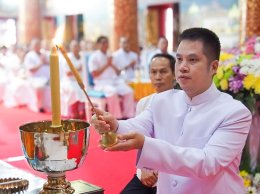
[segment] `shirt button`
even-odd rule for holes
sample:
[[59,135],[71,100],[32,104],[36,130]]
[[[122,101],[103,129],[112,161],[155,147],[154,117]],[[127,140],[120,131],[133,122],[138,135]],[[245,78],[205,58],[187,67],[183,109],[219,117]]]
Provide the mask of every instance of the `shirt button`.
[[176,187],[178,183],[176,180],[173,180],[172,183],[172,187]]

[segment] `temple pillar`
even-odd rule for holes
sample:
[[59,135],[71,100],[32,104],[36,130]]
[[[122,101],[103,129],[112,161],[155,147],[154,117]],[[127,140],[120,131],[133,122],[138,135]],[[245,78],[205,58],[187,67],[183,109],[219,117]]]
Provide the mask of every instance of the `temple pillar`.
[[65,16],[65,28],[64,32],[63,39],[64,44],[68,46],[72,39],[73,40],[75,38],[74,33],[75,35],[74,29],[75,31],[75,20],[74,22],[75,18],[74,18],[75,16],[73,15],[69,15]]
[[146,41],[145,41],[147,45],[156,47],[157,45],[159,34],[159,15],[157,10],[153,9],[148,9],[146,17],[146,23],[145,27],[146,33]]
[[137,0],[114,0],[114,29],[113,33],[112,50],[114,50],[118,49],[119,45],[119,41],[121,36],[127,37],[129,40],[130,45],[131,49],[132,50],[138,53],[139,53],[138,34],[138,27],[137,22],[138,18],[137,9]]
[[260,16],[260,1],[258,0],[240,0],[240,4],[241,22],[240,39],[240,43],[243,44],[247,38],[254,36],[259,36],[260,34],[260,24],[259,20]]
[[260,35],[260,24],[259,20],[260,16],[260,1],[258,0],[247,0],[247,10],[246,29],[246,37],[250,37],[254,35]]
[[40,1],[41,0],[20,0],[19,3],[19,8],[18,27],[18,43],[24,44],[28,44],[33,38],[41,38],[41,33],[42,31],[41,26],[42,16],[41,12],[42,8]]

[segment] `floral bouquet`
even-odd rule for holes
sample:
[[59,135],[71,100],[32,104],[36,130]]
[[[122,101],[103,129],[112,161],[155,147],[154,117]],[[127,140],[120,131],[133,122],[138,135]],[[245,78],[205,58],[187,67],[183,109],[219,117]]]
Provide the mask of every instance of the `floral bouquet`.
[[253,175],[249,174],[247,171],[243,170],[241,171],[240,172],[240,176],[242,177],[244,185],[245,190],[245,194],[259,194],[260,192],[260,173],[257,173]]
[[256,110],[256,101],[260,100],[259,95],[260,97],[260,55],[256,54],[253,54],[249,52],[241,52],[234,54],[230,52],[222,52],[220,58],[220,64],[218,68],[217,73],[214,77],[214,81],[216,85],[220,90],[228,93],[236,99],[241,101],[253,114]]

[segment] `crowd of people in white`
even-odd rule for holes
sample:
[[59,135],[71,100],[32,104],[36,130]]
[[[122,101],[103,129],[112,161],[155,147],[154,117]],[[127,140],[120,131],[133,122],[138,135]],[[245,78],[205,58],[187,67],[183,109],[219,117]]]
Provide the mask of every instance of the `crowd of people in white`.
[[[142,56],[130,50],[128,39],[122,36],[119,43],[120,48],[113,53],[108,52],[109,42],[108,38],[104,36],[100,36],[97,40],[95,46],[91,45],[91,49],[85,40],[80,42],[73,40],[68,46],[68,55],[74,65],[84,80],[88,90],[92,88],[98,91],[103,92],[108,102],[107,107],[109,111],[116,115],[118,119],[134,117],[135,103],[132,89],[128,86],[127,82],[133,81],[136,77],[136,71],[144,68],[148,76],[148,59],[154,54],[167,51],[168,42],[166,38],[160,38],[158,42],[158,46],[157,50],[152,50],[149,56],[146,51]],[[26,106],[31,110],[35,112],[50,112],[50,101],[49,68],[50,43],[46,41],[42,41],[38,39],[33,39],[28,47],[10,47],[2,46],[0,52],[0,103],[7,107],[15,107]],[[85,106],[86,98],[74,78],[62,54],[59,58],[60,68],[60,73],[61,113],[63,117],[72,118],[78,118],[82,119],[86,117],[85,112]],[[90,84],[93,79],[93,86]]]

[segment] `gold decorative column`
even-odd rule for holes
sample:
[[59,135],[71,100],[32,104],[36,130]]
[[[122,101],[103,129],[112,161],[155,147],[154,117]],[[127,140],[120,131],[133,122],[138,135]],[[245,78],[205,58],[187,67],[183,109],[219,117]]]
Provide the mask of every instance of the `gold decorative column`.
[[247,0],[247,17],[246,22],[247,20],[246,31],[246,36],[249,37],[255,35],[260,35],[260,21],[259,23],[260,15],[260,1],[258,0]]
[[138,16],[137,11],[137,0],[114,0],[114,22],[113,43],[113,50],[116,50],[119,46],[119,40],[121,36],[125,36],[125,37],[129,38],[130,46],[132,51],[139,52],[138,38],[137,19]]
[[157,46],[158,39],[159,35],[159,15],[157,10],[153,9],[148,9],[146,19],[146,23],[145,27],[146,33],[146,44],[149,45]]
[[241,25],[240,42],[243,43],[246,39],[247,38],[254,36],[259,36],[260,34],[260,24],[259,20],[260,16],[260,1],[258,0],[240,0]]
[[34,38],[41,38],[41,26],[42,16],[41,12],[42,8],[41,1],[39,0],[20,0],[19,3],[19,9],[18,28],[18,42],[23,44],[27,44]]
[[67,15],[65,18],[65,25],[64,36],[63,38],[64,44],[69,45],[70,42],[74,39],[75,39],[75,16],[73,15]]

